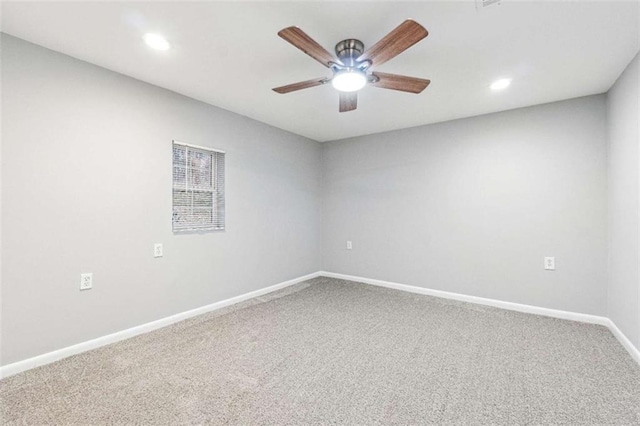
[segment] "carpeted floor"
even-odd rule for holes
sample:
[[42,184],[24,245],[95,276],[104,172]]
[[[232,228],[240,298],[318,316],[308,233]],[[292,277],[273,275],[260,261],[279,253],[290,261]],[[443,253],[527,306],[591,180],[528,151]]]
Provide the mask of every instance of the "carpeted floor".
[[623,425],[640,424],[640,368],[605,327],[536,316],[402,292],[328,278],[317,278],[266,296],[8,378],[0,382],[2,424],[67,424],[90,425],[113,424],[193,424],[284,425],[325,424],[373,425],[378,424],[492,424],[519,425],[558,424]]

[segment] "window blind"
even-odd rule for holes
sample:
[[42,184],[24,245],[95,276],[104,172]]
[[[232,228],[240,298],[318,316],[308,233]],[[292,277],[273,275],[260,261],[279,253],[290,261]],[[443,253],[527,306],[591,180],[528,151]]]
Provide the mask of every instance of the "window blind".
[[224,152],[193,146],[174,141],[173,146],[173,231],[202,230],[225,230],[225,156]]

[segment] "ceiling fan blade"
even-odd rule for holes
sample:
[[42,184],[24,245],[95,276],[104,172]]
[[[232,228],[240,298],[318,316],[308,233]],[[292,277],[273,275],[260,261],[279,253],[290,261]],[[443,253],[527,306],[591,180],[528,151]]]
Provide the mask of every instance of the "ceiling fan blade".
[[357,92],[339,92],[339,112],[346,112],[354,110],[357,108]]
[[331,80],[324,78],[319,78],[295,83],[279,87],[273,88],[272,90],[278,93],[283,94],[299,90],[313,87],[325,84]]
[[360,56],[357,61],[371,60],[376,66],[388,61],[415,44],[427,36],[428,32],[423,26],[412,20],[408,19],[398,26]]
[[279,36],[327,67],[330,67],[331,63],[341,63],[336,59],[325,49],[299,28],[294,26],[290,26],[278,32]]
[[430,80],[393,74],[378,72],[373,72],[372,75],[378,78],[378,81],[370,83],[372,86],[382,88],[414,93],[420,93],[430,84]]

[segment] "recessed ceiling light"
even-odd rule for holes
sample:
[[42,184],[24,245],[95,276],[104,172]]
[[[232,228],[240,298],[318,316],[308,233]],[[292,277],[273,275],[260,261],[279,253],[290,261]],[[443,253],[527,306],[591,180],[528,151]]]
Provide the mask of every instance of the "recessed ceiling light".
[[162,36],[158,34],[150,33],[144,34],[144,40],[148,46],[154,49],[163,51],[169,49],[170,45],[166,39]]
[[495,91],[504,89],[510,85],[511,83],[511,79],[505,78],[497,80],[491,84],[490,88]]

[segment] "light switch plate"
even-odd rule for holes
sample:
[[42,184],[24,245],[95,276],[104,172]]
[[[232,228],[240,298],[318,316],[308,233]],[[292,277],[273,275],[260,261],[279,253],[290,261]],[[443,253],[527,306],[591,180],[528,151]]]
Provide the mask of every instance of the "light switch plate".
[[154,246],[154,257],[162,257],[163,255],[163,245],[160,243],[156,243]]

